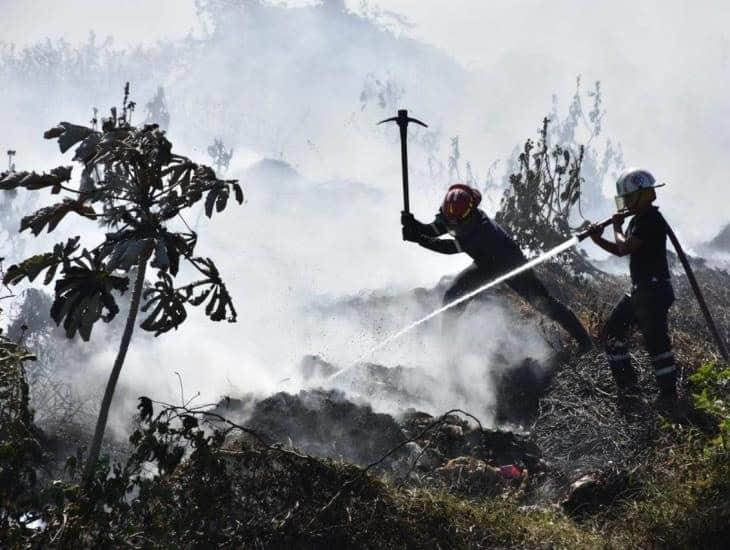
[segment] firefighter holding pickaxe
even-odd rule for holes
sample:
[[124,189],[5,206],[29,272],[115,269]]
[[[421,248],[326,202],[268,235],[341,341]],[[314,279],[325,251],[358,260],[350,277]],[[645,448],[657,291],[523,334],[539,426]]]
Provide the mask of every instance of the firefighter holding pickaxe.
[[[447,191],[440,209],[432,223],[426,224],[419,221],[409,212],[408,191],[407,143],[407,126],[410,121],[426,127],[422,122],[408,117],[407,111],[400,110],[398,116],[381,122],[396,121],[400,128],[403,179],[404,207],[401,216],[403,238],[435,252],[446,254],[466,253],[474,260],[473,264],[458,274],[444,294],[444,304],[450,303],[519,266],[527,261],[521,249],[508,233],[479,208],[481,197],[480,191],[461,183],[452,184]],[[558,323],[575,339],[582,353],[592,348],[591,338],[574,313],[551,295],[532,269],[506,280],[508,286],[539,311]],[[466,306],[466,302],[448,311],[458,313]],[[448,233],[453,238],[440,238]]]

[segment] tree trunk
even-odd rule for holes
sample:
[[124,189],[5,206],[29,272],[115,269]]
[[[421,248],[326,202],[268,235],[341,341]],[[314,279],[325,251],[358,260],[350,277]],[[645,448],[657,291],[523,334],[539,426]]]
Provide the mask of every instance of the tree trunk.
[[84,483],[89,483],[93,476],[94,471],[100,455],[101,447],[109,412],[115,389],[126,355],[131,339],[141,300],[141,296],[144,284],[147,262],[152,252],[151,244],[141,252],[138,262],[138,269],[135,281],[127,319],[119,350],[112,369],[105,391],[101,405],[94,435],[86,461],[83,476]]

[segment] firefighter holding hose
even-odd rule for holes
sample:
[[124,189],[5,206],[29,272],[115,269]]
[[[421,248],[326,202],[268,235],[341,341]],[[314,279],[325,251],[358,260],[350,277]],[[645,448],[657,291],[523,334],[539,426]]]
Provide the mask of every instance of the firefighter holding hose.
[[[418,243],[422,247],[445,254],[467,253],[475,262],[458,274],[445,293],[443,301],[446,305],[519,266],[527,261],[521,249],[508,233],[482,210],[478,208],[482,197],[479,191],[464,184],[458,183],[449,187],[440,209],[432,223],[426,224],[419,221],[409,212],[405,211],[401,214],[404,240]],[[533,270],[530,269],[506,281],[508,286],[539,311],[562,326],[577,341],[580,352],[587,352],[593,345],[590,336],[574,313],[550,294]],[[454,238],[439,238],[447,233]],[[463,303],[461,308],[454,308],[456,313],[467,304]]]
[[[667,260],[666,245],[668,226],[658,208],[653,204],[656,198],[655,188],[659,186],[650,172],[644,170],[630,169],[622,174],[617,181],[617,193],[616,200],[619,213],[613,217],[614,242],[602,237],[603,226],[593,226],[588,229],[591,240],[607,252],[622,257],[628,255],[632,287],[617,303],[605,324],[604,331],[608,363],[615,381],[621,392],[631,391],[637,381],[637,374],[631,363],[627,340],[631,328],[638,325],[651,360],[659,389],[659,400],[663,405],[676,402],[676,385],[677,373],[668,328],[668,311],[675,300]],[[632,216],[626,229],[622,226],[627,215]]]

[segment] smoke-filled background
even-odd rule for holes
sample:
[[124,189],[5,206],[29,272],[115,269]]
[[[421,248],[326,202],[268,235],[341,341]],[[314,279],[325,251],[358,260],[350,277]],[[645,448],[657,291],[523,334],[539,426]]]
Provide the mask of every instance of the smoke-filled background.
[[[164,125],[176,151],[212,164],[207,148],[218,138],[234,152],[225,177],[241,179],[247,202],[211,221],[194,215],[187,221],[200,231],[199,251],[216,259],[240,312],[238,324],[212,324],[196,311],[178,331],[156,339],[137,331],[120,382],[119,406],[128,409],[137,395],[148,394],[163,400],[179,400],[178,372],[188,396],[201,391],[201,403],[223,395],[291,389],[294,368],[305,354],[319,354],[341,367],[349,365],[384,337],[438,305],[411,298],[393,301],[390,297],[417,287],[431,287],[469,264],[468,257],[440,256],[400,240],[399,212],[402,205],[397,127],[375,123],[403,108],[429,124],[428,130],[412,126],[410,137],[412,210],[425,221],[435,212],[448,181],[465,180],[485,190],[485,210],[494,213],[518,146],[535,134],[545,115],[560,121],[574,112],[577,77],[585,112],[598,108],[601,131],[590,143],[599,154],[585,184],[598,192],[584,213],[594,216],[610,212],[614,172],[626,164],[647,167],[666,185],[659,197],[664,213],[690,248],[712,238],[729,220],[725,158],[730,143],[728,85],[729,9],[724,2],[615,2],[599,5],[576,1],[489,2],[457,0],[447,3],[419,0],[288,2],[234,0],[93,2],[2,1],[0,149],[16,151],[16,169],[41,171],[70,162],[41,133],[62,120],[83,123],[121,103],[123,84],[129,80],[137,106],[132,122],[148,120]],[[446,383],[427,397],[425,407],[486,407],[494,397],[483,377],[492,356],[542,357],[548,350],[537,329],[521,325],[514,314],[489,301],[467,311],[460,342],[444,341],[437,321],[372,356],[385,365],[419,366]],[[92,396],[104,385],[121,331],[96,327],[91,345],[63,343],[71,358],[63,366],[63,377]],[[12,254],[40,252],[70,234],[102,239],[93,223],[78,223],[40,238],[10,236],[13,228],[4,227],[6,265],[20,259]],[[577,127],[561,129],[572,139],[586,141],[596,120],[580,120]],[[458,394],[469,403],[453,403],[455,387],[473,389]]]

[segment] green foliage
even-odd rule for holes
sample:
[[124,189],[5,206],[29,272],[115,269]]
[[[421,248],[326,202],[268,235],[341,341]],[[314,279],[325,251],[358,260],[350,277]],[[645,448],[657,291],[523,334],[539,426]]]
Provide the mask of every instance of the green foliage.
[[[207,217],[225,210],[231,196],[241,205],[244,195],[236,180],[220,180],[212,169],[172,152],[172,144],[155,123],[138,128],[129,121],[135,105],[129,101],[127,86],[121,115],[113,107],[110,117],[102,121],[102,129],[63,122],[47,131],[43,137],[57,140],[61,153],[74,149],[74,159],[83,167],[77,186],[71,186],[71,167],[59,167],[46,174],[12,171],[0,174],[0,189],[13,190],[20,187],[30,190],[50,188],[52,193],[66,192],[73,195],[23,218],[20,231],[28,229],[37,237],[44,229],[51,233],[69,215],[73,214],[96,221],[108,230],[105,241],[92,247],[79,250],[78,237],[55,246],[52,252],[37,255],[11,266],[4,277],[5,284],[17,284],[25,280],[32,281],[45,270],[44,285],[58,277],[51,317],[72,337],[78,332],[84,340],[89,340],[95,322],[111,320],[118,311],[113,291],[123,292],[128,287],[128,272],[138,264],[148,250],[152,250],[151,266],[158,269],[158,283],[145,297],[150,299],[143,309],[152,311],[141,327],[158,335],[178,327],[186,318],[186,305],[198,306],[204,301],[193,289],[200,287],[211,298],[204,312],[214,321],[235,321],[236,313],[230,296],[211,259],[195,256],[197,234],[175,231],[169,227],[172,221],[181,218],[183,212],[203,200]],[[179,272],[182,259],[205,278],[176,288],[173,279]]]
[[[120,546],[143,547],[170,547],[183,540],[192,547],[240,543],[253,540],[249,526],[229,522],[225,514],[250,513],[254,510],[244,506],[237,512],[230,507],[244,504],[246,487],[235,480],[240,471],[231,463],[237,455],[224,450],[226,437],[236,432],[253,432],[224,421],[215,415],[181,407],[164,406],[156,415],[153,402],[144,396],[139,403],[140,425],[130,437],[132,452],[126,463],[112,465],[103,461],[97,464],[91,480],[82,487],[73,482],[56,482],[44,493],[42,505],[36,508],[33,515],[45,523],[45,529],[24,532],[25,541],[37,546],[56,545],[60,547],[115,547]],[[74,478],[83,466],[82,456],[68,459],[67,472]],[[254,461],[268,450],[260,445],[251,448],[248,458]]]
[[692,396],[695,406],[699,409],[709,414],[718,421],[718,434],[712,441],[712,446],[724,452],[730,451],[730,366],[716,363],[706,363],[698,369],[690,376],[690,380],[694,387]]

